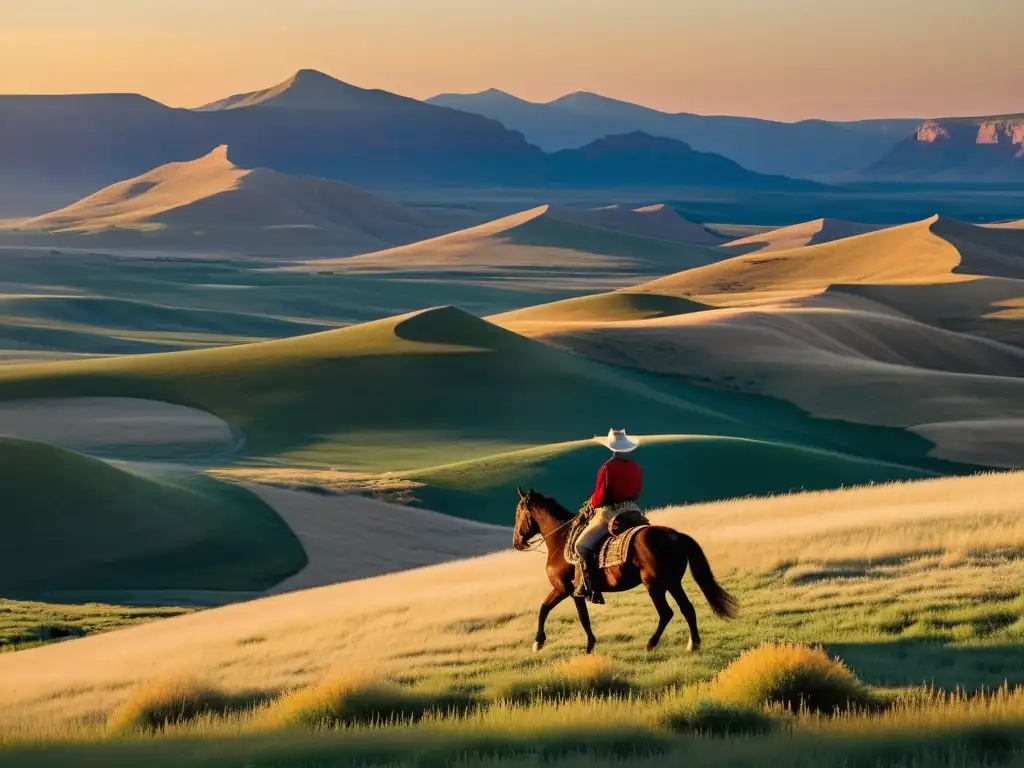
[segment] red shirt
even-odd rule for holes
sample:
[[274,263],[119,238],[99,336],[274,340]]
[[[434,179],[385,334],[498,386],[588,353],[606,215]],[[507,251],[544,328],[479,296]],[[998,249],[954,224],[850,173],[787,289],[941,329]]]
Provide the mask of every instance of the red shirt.
[[635,500],[639,498],[642,488],[642,471],[640,465],[629,459],[621,457],[614,457],[603,465],[598,473],[595,490],[590,500],[591,506],[595,508],[619,502]]

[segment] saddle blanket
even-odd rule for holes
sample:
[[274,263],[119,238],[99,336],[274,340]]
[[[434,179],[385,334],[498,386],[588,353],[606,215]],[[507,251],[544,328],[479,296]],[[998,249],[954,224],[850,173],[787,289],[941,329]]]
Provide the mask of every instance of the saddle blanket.
[[[641,529],[650,525],[643,516],[637,513],[637,524],[620,533],[610,536],[604,540],[598,552],[597,563],[600,568],[607,568],[621,566],[628,561],[631,547],[634,537]],[[583,517],[579,516],[570,528],[565,547],[564,556],[571,565],[578,566],[580,559],[576,549],[576,544],[587,524]]]

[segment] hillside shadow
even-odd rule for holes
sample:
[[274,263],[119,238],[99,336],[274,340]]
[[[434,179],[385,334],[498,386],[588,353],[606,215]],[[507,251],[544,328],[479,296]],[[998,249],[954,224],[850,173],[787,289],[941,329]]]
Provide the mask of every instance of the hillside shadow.
[[958,688],[968,691],[997,688],[1005,683],[1011,686],[1024,684],[1024,645],[1001,645],[966,647],[952,646],[932,640],[900,640],[896,642],[829,644],[826,650],[842,659],[862,680],[871,685],[888,686],[932,685],[949,690]]

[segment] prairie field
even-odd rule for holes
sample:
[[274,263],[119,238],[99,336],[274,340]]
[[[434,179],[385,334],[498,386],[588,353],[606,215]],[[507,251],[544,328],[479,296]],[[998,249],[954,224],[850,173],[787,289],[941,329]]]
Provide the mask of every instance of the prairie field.
[[[103,764],[286,765],[485,763],[537,764],[551,759],[669,765],[681,758],[705,765],[926,765],[1007,765],[1024,747],[1019,735],[1024,719],[1024,601],[1020,593],[1024,531],[1019,514],[1024,475],[1005,473],[669,508],[653,513],[654,522],[683,529],[703,545],[717,577],[741,602],[739,618],[715,619],[688,578],[683,581],[697,607],[704,645],[696,654],[686,654],[687,631],[677,616],[657,651],[643,650],[656,616],[643,590],[608,597],[608,605],[592,607],[598,655],[582,658],[583,636],[571,606],[561,605],[548,621],[548,644],[539,654],[531,651],[537,606],[546,592],[542,554],[508,552],[246,602],[0,657],[1,765]],[[790,663],[801,686],[837,657],[846,667],[824,671],[857,693],[846,705],[821,708],[813,697],[789,708],[759,676]],[[761,665],[724,673],[744,652],[760,647]]]

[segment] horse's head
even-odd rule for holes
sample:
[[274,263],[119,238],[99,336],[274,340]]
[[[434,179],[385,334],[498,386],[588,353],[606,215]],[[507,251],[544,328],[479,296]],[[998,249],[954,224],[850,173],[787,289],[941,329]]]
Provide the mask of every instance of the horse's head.
[[539,499],[539,495],[532,489],[525,492],[518,486],[519,501],[516,510],[516,516],[513,540],[513,545],[516,550],[523,551],[528,549],[530,540],[542,533],[533,512],[533,506]]

